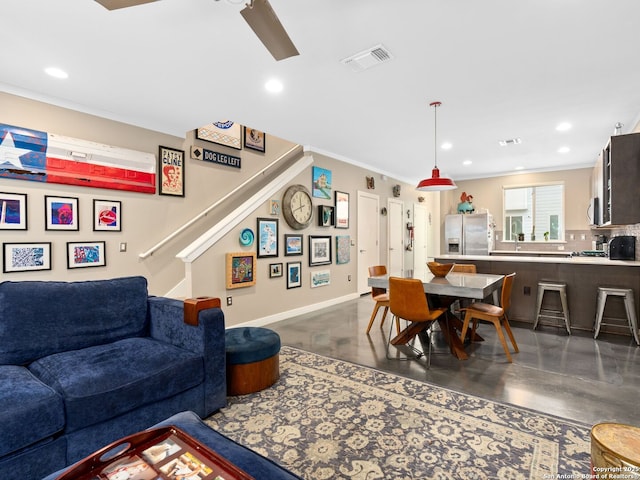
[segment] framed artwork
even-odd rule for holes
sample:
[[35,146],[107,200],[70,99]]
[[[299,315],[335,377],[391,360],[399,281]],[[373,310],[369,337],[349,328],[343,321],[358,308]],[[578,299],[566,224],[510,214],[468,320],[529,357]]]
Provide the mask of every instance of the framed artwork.
[[350,235],[337,235],[336,238],[336,264],[346,264],[350,262]]
[[285,252],[285,256],[294,256],[303,254],[303,234],[284,234]]
[[44,242],[42,243],[3,243],[3,273],[45,270],[51,270],[51,242]]
[[0,230],[27,230],[27,194],[9,193],[0,192]]
[[269,277],[272,278],[282,277],[283,275],[283,263],[273,263],[269,265]]
[[257,218],[257,236],[258,240],[257,253],[257,258],[268,257],[278,257],[278,219],[268,218]]
[[334,206],[318,205],[318,225],[326,227],[334,225]]
[[313,236],[309,235],[309,266],[313,266],[331,264],[332,260],[331,249],[331,236]]
[[93,216],[94,220],[93,229],[95,231],[121,231],[121,201],[103,200],[93,199]]
[[244,127],[244,147],[250,149],[262,152],[265,152],[266,142],[266,138],[265,133],[251,128]]
[[184,151],[168,147],[160,146],[158,158],[159,182],[159,194],[164,195],[184,197],[185,195],[184,183],[185,179],[185,162]]
[[312,169],[312,193],[313,197],[327,199],[331,200],[331,193],[332,175],[331,171],[323,168],[314,166]]
[[226,253],[226,288],[230,289],[253,286],[256,282],[255,272],[256,264],[256,254],[253,252],[242,252],[238,253]]
[[255,238],[255,236],[253,230],[249,228],[244,228],[241,232],[239,237],[239,241],[240,245],[245,246],[249,246],[253,245]]
[[45,196],[45,230],[79,230],[78,209],[78,198],[69,197]]
[[241,125],[229,120],[214,122],[196,129],[196,138],[199,139],[240,150],[242,147],[241,141],[242,133]]
[[329,285],[330,283],[330,269],[324,270],[317,270],[311,272],[311,288],[314,288]]
[[287,265],[287,289],[296,288],[301,287],[301,262],[288,262]]
[[77,268],[98,267],[106,265],[106,256],[105,241],[99,241],[97,242],[67,242],[67,268],[70,269]]
[[272,199],[271,201],[270,199],[270,214],[274,216],[279,216],[280,214],[281,208],[280,201],[276,199]]
[[335,228],[341,228],[345,229],[349,228],[349,193],[337,191],[335,193]]

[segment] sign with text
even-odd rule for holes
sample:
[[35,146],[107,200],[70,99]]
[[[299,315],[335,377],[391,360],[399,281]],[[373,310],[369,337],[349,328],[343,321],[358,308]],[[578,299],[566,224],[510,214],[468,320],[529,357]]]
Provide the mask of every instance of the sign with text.
[[242,158],[209,150],[196,146],[191,146],[191,157],[195,159],[215,163],[226,166],[237,168],[241,168],[241,159]]

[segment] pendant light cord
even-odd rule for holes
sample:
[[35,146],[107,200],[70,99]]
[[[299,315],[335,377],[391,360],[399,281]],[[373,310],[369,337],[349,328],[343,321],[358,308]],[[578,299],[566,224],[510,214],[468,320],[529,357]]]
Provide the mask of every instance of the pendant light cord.
[[434,165],[436,169],[437,167],[437,109],[441,104],[441,102],[437,101],[430,103],[430,106],[434,108]]

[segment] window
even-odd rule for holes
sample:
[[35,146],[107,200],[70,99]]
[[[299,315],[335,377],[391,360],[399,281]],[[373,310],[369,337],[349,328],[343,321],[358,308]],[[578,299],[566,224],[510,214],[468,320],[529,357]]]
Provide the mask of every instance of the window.
[[524,234],[524,241],[564,240],[564,187],[562,183],[554,184],[508,187],[504,187],[504,241],[514,241],[519,234]]

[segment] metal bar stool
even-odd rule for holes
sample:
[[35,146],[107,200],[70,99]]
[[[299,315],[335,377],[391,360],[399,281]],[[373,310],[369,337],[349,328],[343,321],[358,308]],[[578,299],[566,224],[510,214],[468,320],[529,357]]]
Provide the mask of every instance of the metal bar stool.
[[623,297],[629,327],[637,345],[640,345],[640,341],[638,336],[638,332],[636,312],[634,297],[634,293],[632,289],[608,287],[599,287],[598,290],[594,340],[598,337],[600,330],[603,325],[620,327],[624,325],[613,323],[603,323],[604,312],[608,296]]
[[[540,318],[549,318],[559,320],[564,320],[566,329],[569,335],[571,335],[570,324],[569,311],[567,299],[567,283],[544,281],[538,282],[537,303],[537,308],[533,330],[537,328]],[[559,294],[562,307],[562,310],[543,309],[543,298],[546,291],[557,291]]]

